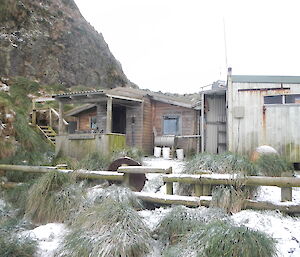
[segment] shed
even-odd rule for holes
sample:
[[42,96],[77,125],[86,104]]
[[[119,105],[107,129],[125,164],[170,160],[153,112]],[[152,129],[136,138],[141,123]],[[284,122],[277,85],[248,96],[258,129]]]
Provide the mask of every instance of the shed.
[[204,101],[205,110],[201,127],[203,132],[204,138],[202,147],[202,151],[217,153],[228,151],[249,155],[260,145],[267,145],[271,146],[284,156],[294,163],[300,163],[300,76],[266,76],[232,75],[229,68],[226,86],[212,90],[201,92],[201,96]]

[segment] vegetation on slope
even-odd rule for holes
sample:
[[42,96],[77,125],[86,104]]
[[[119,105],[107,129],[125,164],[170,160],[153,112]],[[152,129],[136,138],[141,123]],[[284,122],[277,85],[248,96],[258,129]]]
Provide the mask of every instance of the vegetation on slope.
[[[50,145],[46,143],[43,139],[29,124],[29,116],[31,105],[31,98],[27,95],[34,94],[38,94],[39,86],[36,82],[33,82],[24,78],[18,77],[11,82],[8,93],[2,92],[0,94],[0,104],[6,112],[10,112],[8,116],[5,112],[1,115],[0,120],[6,123],[6,127],[10,127],[0,135],[3,140],[4,148],[0,148],[0,159],[2,163],[19,164],[30,164],[34,165],[41,164],[49,164],[51,159],[49,158],[52,154],[53,150]],[[8,149],[13,149],[9,154],[7,153]],[[11,117],[9,119],[5,116]]]

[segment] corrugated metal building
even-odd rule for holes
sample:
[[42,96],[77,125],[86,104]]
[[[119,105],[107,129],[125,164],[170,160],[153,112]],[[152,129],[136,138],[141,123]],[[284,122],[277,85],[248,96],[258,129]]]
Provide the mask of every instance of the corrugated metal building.
[[250,155],[259,145],[268,145],[273,147],[281,154],[285,156],[291,161],[296,163],[300,163],[300,76],[255,76],[233,75],[229,71],[226,88],[224,87],[202,92],[203,103],[205,110],[202,120],[203,141],[202,146],[203,151],[215,153],[220,153],[226,150],[243,154]]

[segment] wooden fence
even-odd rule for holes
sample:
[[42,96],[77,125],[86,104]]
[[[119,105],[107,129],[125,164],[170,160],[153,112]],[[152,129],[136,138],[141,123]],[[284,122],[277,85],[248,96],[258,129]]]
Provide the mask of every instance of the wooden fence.
[[[84,179],[104,179],[114,181],[120,181],[127,184],[129,174],[145,174],[149,173],[162,174],[162,178],[166,185],[166,194],[159,194],[139,192],[135,192],[137,197],[144,201],[161,204],[180,204],[188,206],[209,206],[212,198],[211,195],[211,185],[256,186],[276,186],[281,188],[281,200],[290,202],[276,203],[257,201],[248,199],[244,201],[244,208],[258,209],[263,210],[277,210],[288,213],[300,213],[300,206],[292,202],[292,187],[300,187],[300,178],[290,177],[274,177],[248,176],[242,177],[235,174],[199,174],[195,175],[183,174],[172,174],[172,168],[158,168],[138,166],[120,166],[117,172],[109,171],[89,171],[83,170],[77,171],[65,169],[61,169],[60,166],[56,167],[35,166],[9,165],[1,164],[0,170],[11,171],[15,171],[35,173],[44,173],[56,170],[59,172],[75,173],[77,177]],[[173,183],[182,183],[194,185],[195,196],[185,196],[173,195]],[[16,183],[7,182],[2,184],[2,187],[9,188],[16,186]]]

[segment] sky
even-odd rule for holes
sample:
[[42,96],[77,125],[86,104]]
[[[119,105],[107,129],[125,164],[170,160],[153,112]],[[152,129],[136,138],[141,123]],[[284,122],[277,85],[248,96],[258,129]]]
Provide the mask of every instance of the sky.
[[98,32],[102,33],[112,53],[120,62],[127,77],[141,88],[147,88],[154,91],[181,93],[188,93],[199,92],[201,88],[210,84],[219,79],[226,80],[228,66],[232,68],[233,75],[300,75],[300,14],[300,0],[271,1],[267,0],[154,0],[75,0],[83,16]]

